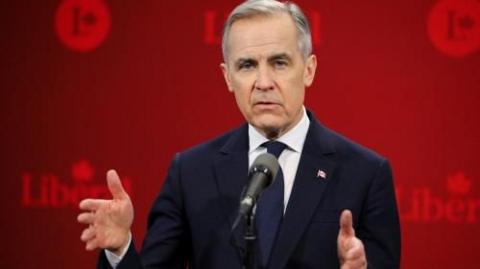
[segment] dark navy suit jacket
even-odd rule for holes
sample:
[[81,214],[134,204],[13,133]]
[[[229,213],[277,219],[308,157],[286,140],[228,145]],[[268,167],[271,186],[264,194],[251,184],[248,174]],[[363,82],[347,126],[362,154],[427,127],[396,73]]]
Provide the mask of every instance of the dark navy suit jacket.
[[[319,269],[340,268],[337,253],[337,241],[340,214],[343,209],[350,209],[353,214],[356,235],[364,244],[369,268],[399,268],[400,258],[400,227],[390,166],[386,159],[328,129],[320,124],[312,114],[308,113],[311,121],[292,191],[280,230],[274,247],[269,265],[270,269]],[[241,253],[245,246],[240,228],[232,233],[230,230],[238,209],[240,194],[247,180],[248,166],[248,128],[246,124],[240,128],[213,140],[176,155],[171,165],[163,189],[153,204],[148,221],[148,230],[141,253],[137,254],[133,243],[117,268],[151,268],[232,269],[241,269]],[[102,250],[98,264],[99,268],[110,268]],[[325,172],[325,178],[317,176],[319,170]]]

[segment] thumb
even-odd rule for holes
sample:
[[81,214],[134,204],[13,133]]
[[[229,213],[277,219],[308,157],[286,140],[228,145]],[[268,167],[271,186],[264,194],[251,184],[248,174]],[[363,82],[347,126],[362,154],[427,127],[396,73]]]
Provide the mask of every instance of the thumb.
[[128,199],[128,195],[124,189],[122,185],[119,177],[116,171],[112,169],[107,172],[107,183],[109,190],[112,195],[114,199],[120,199],[120,200],[124,199]]
[[353,228],[353,225],[352,214],[350,210],[344,210],[341,215],[340,218],[340,231],[339,235],[341,236],[348,237],[353,237],[355,236],[355,232]]

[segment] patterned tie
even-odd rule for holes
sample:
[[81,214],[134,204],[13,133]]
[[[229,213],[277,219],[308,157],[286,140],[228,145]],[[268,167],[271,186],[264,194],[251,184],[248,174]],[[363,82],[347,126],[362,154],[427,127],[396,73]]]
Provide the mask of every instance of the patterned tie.
[[[256,222],[258,234],[258,241],[260,249],[261,264],[264,268],[267,266],[275,239],[283,217],[284,205],[284,182],[282,169],[280,168],[272,184],[263,191],[257,205],[256,214]],[[277,141],[268,141],[261,145],[267,148],[267,152],[278,158],[287,145]]]

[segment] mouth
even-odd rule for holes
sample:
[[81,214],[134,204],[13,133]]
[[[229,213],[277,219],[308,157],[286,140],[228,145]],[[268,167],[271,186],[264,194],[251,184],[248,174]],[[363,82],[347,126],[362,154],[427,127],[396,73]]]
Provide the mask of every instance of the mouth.
[[276,102],[264,101],[259,101],[254,103],[254,107],[255,107],[262,110],[268,110],[273,109],[279,106],[280,106],[280,104]]

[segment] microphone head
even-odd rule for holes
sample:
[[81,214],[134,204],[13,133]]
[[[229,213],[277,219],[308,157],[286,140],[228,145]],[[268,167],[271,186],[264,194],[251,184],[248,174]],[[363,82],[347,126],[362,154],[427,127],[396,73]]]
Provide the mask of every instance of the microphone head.
[[[277,174],[279,170],[279,164],[277,158],[273,155],[268,153],[264,153],[259,155],[254,161],[249,171],[249,181],[242,192],[240,201],[239,216],[243,216],[247,214],[251,211],[256,202],[257,198],[263,190],[269,186],[273,181]],[[234,223],[234,228],[236,225]]]
[[267,174],[271,175],[271,180],[272,182],[275,178],[278,172],[280,166],[279,165],[277,158],[273,155],[269,153],[263,153],[258,156],[254,161],[251,167],[250,172],[259,171],[259,170]]

